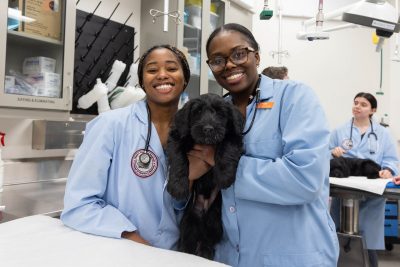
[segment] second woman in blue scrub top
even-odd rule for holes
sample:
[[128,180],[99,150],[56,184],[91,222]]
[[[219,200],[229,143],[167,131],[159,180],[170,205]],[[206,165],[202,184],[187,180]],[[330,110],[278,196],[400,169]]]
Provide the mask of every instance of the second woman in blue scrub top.
[[[164,151],[171,121],[178,108],[179,98],[190,79],[190,71],[185,56],[177,49],[168,45],[154,46],[141,57],[138,68],[139,83],[146,93],[146,99],[124,108],[103,113],[88,124],[85,133],[85,138],[75,157],[67,182],[64,203],[64,208],[61,218],[65,225],[83,232],[114,238],[127,238],[134,241],[166,249],[175,248],[179,233],[176,211],[173,207],[171,197],[165,189],[167,173],[167,163]],[[149,146],[145,148],[148,140]]]
[[[379,164],[382,168],[379,174],[381,178],[392,178],[392,176],[398,174],[398,158],[396,149],[396,145],[388,130],[373,120],[372,116],[377,111],[377,101],[375,97],[368,93],[360,92],[355,96],[352,109],[353,118],[340,127],[334,130],[331,135],[330,146],[331,152],[333,157],[349,157],[366,159],[370,159]],[[372,267],[378,266],[376,250],[381,250],[385,248],[384,243],[384,219],[385,199],[380,197],[369,197],[364,201],[360,201],[359,214],[359,229],[365,240],[369,253],[370,262]],[[332,215],[338,227],[339,224],[339,200],[335,198],[332,203]]]
[[329,132],[323,110],[312,90],[303,84],[288,80],[273,80],[256,72],[260,61],[258,44],[249,30],[238,24],[230,23],[216,29],[209,37],[206,47],[209,66],[216,80],[222,87],[231,93],[227,101],[232,101],[246,118],[244,141],[244,153],[240,159],[235,184],[222,192],[223,198],[222,215],[224,230],[224,236],[216,251],[216,260],[237,267],[277,266],[281,267],[298,266],[306,267],[317,266],[335,267],[337,263],[339,249],[335,227],[328,211],[329,173]]

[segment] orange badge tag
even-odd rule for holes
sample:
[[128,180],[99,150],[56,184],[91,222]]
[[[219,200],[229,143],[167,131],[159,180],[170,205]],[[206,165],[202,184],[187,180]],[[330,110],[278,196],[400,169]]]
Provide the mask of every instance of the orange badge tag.
[[257,104],[257,109],[270,109],[274,106],[274,102],[261,102]]

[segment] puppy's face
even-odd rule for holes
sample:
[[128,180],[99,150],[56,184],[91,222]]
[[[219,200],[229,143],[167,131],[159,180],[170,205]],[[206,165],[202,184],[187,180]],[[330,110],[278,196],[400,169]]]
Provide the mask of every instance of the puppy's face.
[[227,113],[231,110],[230,103],[228,103],[220,97],[202,97],[191,103],[189,121],[190,133],[195,143],[200,144],[217,144],[224,139],[228,125],[228,121],[231,116]]

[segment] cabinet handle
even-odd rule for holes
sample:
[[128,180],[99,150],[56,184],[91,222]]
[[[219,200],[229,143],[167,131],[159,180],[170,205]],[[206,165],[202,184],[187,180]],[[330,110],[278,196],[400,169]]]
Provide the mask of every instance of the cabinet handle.
[[67,91],[66,89],[67,93],[66,91],[67,97],[68,98],[67,101],[66,105],[68,108],[71,104],[72,100],[72,89],[71,91],[72,87],[70,86],[68,86],[66,87]]

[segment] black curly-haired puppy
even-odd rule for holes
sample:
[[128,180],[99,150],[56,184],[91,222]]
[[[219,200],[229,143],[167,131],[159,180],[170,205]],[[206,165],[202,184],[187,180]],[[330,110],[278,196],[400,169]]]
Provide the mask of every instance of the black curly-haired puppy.
[[[225,101],[222,97],[214,94],[205,94],[186,103],[183,108],[176,113],[173,124],[170,130],[167,147],[167,151],[169,166],[169,175],[167,187],[168,192],[175,198],[179,200],[185,200],[191,196],[180,223],[180,236],[178,244],[178,251],[194,254],[211,260],[214,256],[214,246],[221,240],[223,231],[222,227],[221,210],[222,199],[220,189],[225,189],[234,183],[238,163],[243,150],[242,132],[244,125],[244,118],[236,107],[230,102]],[[215,145],[215,166],[207,173],[194,182],[192,195],[190,195],[188,177],[189,173],[187,153],[191,150],[195,144],[202,144]]]
[[366,159],[343,157],[339,157],[337,158],[331,159],[330,164],[330,177],[344,178],[351,176],[365,176],[370,179],[379,178],[379,171],[381,170],[381,166],[374,161],[370,159]]

